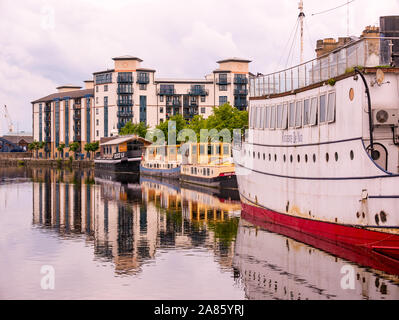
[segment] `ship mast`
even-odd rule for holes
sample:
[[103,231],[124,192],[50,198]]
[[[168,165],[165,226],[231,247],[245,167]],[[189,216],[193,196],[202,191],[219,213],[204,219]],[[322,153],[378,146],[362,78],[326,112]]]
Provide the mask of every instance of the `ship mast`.
[[299,16],[301,32],[300,38],[301,36],[300,57],[300,63],[302,64],[304,60],[303,58],[304,56],[304,21],[305,15],[303,9],[303,0],[300,0],[298,9],[300,10]]

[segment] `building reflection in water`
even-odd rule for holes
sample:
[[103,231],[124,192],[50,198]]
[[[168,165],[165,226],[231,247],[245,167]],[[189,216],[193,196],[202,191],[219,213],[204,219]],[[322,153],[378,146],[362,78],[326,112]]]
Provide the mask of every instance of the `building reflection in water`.
[[114,262],[116,274],[135,274],[140,272],[143,264],[153,262],[158,249],[186,249],[201,248],[213,251],[222,269],[227,268],[230,272],[234,251],[234,242],[238,227],[240,203],[236,201],[221,200],[211,195],[187,189],[163,181],[147,180],[118,183],[105,176],[95,177],[93,171],[67,171],[43,169],[36,169],[32,171],[33,181],[33,224],[39,228],[54,230],[64,239],[84,236],[87,241],[93,244],[96,259]]
[[[78,238],[93,248],[96,261],[112,262],[117,276],[139,274],[145,264],[154,263],[158,253],[170,250],[187,250],[187,255],[194,254],[192,250],[211,252],[223,272],[230,272],[235,286],[242,289],[247,299],[399,299],[399,277],[395,275],[399,268],[374,257],[329,243],[323,243],[318,239],[312,239],[302,234],[295,234],[275,225],[258,223],[242,212],[239,201],[226,199],[176,183],[146,178],[136,181],[114,182],[114,177],[94,176],[93,171],[66,171],[42,169],[34,169],[30,174],[33,178],[33,224],[40,230],[54,232],[65,241]],[[355,290],[344,290],[340,285],[344,276],[341,272],[343,266],[352,266],[355,277]]]

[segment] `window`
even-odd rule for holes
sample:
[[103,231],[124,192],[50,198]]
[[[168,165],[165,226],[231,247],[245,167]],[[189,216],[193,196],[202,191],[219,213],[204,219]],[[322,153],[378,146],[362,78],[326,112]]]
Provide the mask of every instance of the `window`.
[[325,94],[320,96],[320,123],[322,123],[326,122],[326,96]]
[[304,100],[304,106],[303,121],[303,125],[305,126],[310,125],[310,113],[311,115],[310,108],[310,101],[311,100],[308,99]]
[[100,87],[96,86],[96,92],[99,92],[99,88]]
[[201,102],[206,102],[206,96],[201,96],[200,100],[201,98]]
[[265,118],[265,126],[263,127],[267,128],[270,128],[270,107],[266,107]]
[[96,108],[96,115],[99,115],[99,108]]
[[278,105],[277,108],[277,128],[280,129],[282,128],[282,123],[283,111],[283,107],[282,105]]
[[298,128],[302,126],[302,101],[298,101],[296,104],[296,110],[295,123],[295,127]]
[[147,84],[139,84],[139,90],[147,90]]
[[163,113],[164,111],[163,107],[160,107],[160,113]]
[[293,128],[295,125],[295,102],[294,104],[293,102],[289,104],[289,128]]
[[271,113],[270,118],[271,122],[270,123],[270,127],[271,129],[275,129],[276,127],[276,107],[274,106],[272,107],[271,108]]
[[318,99],[316,97],[311,99],[311,104],[310,121],[309,125],[317,125],[317,119],[318,103],[317,105]]
[[259,130],[260,126],[260,113],[261,109],[262,108],[258,107],[256,109],[256,128],[258,128]]
[[108,90],[108,85],[104,85],[104,92],[107,92]]
[[160,102],[164,102],[164,96],[161,95],[160,98]]
[[336,97],[335,92],[331,92],[328,96],[328,102],[327,117],[327,121],[330,122],[334,122],[335,120],[336,99]]
[[96,99],[96,104],[100,103],[97,101],[99,101],[97,96]]
[[219,91],[227,91],[227,85],[219,85]]
[[98,127],[99,123],[99,119],[96,120],[96,124]]
[[265,107],[261,107],[260,110],[260,128],[263,129],[264,127],[264,117]]
[[281,129],[287,129],[288,121],[288,105],[286,104],[283,105],[282,123]]
[[219,106],[220,106],[227,103],[228,102],[227,97],[228,96],[219,96]]
[[204,107],[201,108],[201,113],[205,114],[206,110],[206,108]]
[[98,138],[99,134],[99,130],[96,130],[96,135]]

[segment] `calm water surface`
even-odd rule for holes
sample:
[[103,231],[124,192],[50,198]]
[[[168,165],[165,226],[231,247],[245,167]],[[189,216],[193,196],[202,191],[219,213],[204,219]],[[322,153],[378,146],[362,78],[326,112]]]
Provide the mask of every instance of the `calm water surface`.
[[[0,170],[0,299],[264,299],[399,299],[399,270],[396,264],[391,264],[369,255],[308,238],[274,226],[255,221],[243,214],[236,194],[219,194],[173,182],[142,178],[138,181],[86,171],[65,171],[59,170],[14,168]],[[55,272],[55,290],[42,290],[42,266],[51,266]],[[345,275],[341,270],[349,270],[351,288],[343,289],[342,282]]]

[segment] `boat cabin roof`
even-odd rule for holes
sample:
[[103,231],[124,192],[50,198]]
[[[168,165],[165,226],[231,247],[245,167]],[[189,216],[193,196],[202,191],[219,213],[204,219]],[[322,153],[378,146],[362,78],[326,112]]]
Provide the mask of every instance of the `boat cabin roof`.
[[118,145],[129,142],[138,141],[145,145],[146,146],[150,145],[151,143],[150,141],[136,135],[128,135],[130,136],[125,136],[117,137],[114,139],[108,140],[102,143],[100,143],[100,147],[105,146],[111,146]]

